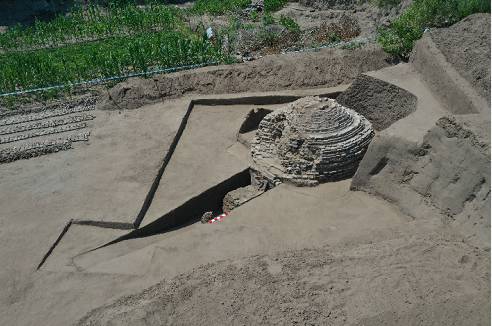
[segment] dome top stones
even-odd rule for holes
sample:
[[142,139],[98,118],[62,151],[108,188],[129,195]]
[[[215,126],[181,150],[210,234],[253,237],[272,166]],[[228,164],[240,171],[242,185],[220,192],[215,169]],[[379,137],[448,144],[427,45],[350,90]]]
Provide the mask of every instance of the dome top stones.
[[266,177],[303,186],[316,185],[321,182],[340,180],[352,176],[355,172],[374,134],[373,129],[370,122],[354,111],[339,104],[335,100],[317,97],[306,97],[289,104],[284,108],[275,111],[269,114],[261,121],[252,145],[252,156],[256,169]]

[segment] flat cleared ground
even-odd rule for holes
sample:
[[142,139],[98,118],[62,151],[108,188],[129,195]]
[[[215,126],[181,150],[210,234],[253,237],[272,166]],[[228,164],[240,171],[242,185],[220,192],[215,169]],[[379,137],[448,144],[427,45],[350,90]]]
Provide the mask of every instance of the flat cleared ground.
[[[170,101],[169,105],[158,104],[135,111],[96,111],[89,143],[79,143],[71,150],[1,165],[0,170],[1,193],[0,198],[0,258],[5,268],[0,269],[0,283],[4,290],[0,292],[1,315],[16,318],[16,303],[24,301],[24,296],[38,275],[35,271],[36,267],[57,238],[67,222],[72,219],[125,223],[133,223],[141,207],[169,145],[173,139],[186,108],[181,105],[175,107]],[[11,320],[0,323],[13,325],[18,324]]]
[[2,202],[9,204],[0,206],[2,220],[17,215],[16,222],[22,224],[22,219],[42,221],[46,213],[47,223],[77,219],[110,222],[133,223],[141,207],[169,146],[173,139],[186,110],[186,106],[175,102],[170,102],[165,105],[159,104],[146,107],[142,110],[128,111],[92,111],[96,117],[93,121],[89,143],[76,143],[74,149],[28,160],[21,160],[1,166],[0,182],[2,186]]

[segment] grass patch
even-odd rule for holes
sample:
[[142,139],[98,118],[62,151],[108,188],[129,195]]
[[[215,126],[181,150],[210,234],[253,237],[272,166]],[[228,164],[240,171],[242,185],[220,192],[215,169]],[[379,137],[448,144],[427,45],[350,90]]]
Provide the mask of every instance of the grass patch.
[[287,4],[288,0],[264,0],[264,8],[265,12],[274,12],[279,10],[285,6]]
[[279,23],[281,25],[286,28],[289,32],[298,33],[300,32],[300,27],[298,23],[292,18],[287,16],[282,15],[280,18]]
[[275,18],[270,14],[272,13],[265,13],[262,18],[263,25],[265,26],[275,24]]
[[[251,0],[197,0],[194,4],[191,11],[197,14],[202,14],[206,13],[214,15],[221,15],[225,14],[229,12],[235,12],[245,8],[251,4]],[[279,10],[287,4],[288,0],[264,0],[264,9],[266,13],[274,12]]]
[[443,27],[451,25],[459,21],[470,14],[482,12],[490,12],[490,0],[415,0],[406,11],[387,28],[381,28],[378,33],[378,41],[386,52],[400,57],[406,59],[408,58],[416,40],[420,39],[425,29],[429,27]]
[[251,0],[196,0],[192,8],[192,12],[199,14],[203,14],[208,13],[214,15],[220,15],[224,14],[228,12],[233,12],[242,9],[246,8],[247,6],[251,4]]

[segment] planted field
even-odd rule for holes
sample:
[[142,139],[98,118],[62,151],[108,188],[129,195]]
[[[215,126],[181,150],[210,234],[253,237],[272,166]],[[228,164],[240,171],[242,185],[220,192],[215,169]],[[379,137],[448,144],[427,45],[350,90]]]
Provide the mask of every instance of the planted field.
[[226,12],[233,11],[247,7],[251,2],[251,0],[231,0],[227,1],[221,0],[197,0],[194,4],[192,11],[199,14],[208,13],[217,15],[220,14],[225,14]]
[[145,72],[155,67],[169,67],[210,62],[211,61],[220,61],[224,59],[220,48],[202,38],[178,32],[160,32],[152,34],[129,37],[117,37],[97,42],[73,45],[65,47],[12,54],[5,54],[0,56],[0,92],[10,92],[21,89],[34,88],[114,76],[135,72]]
[[225,57],[222,53],[221,48],[204,39],[201,31],[192,32],[182,17],[190,12],[153,2],[145,6],[129,4],[123,6],[110,4],[106,7],[91,5],[84,9],[76,9],[66,16],[60,16],[50,22],[37,22],[31,27],[15,27],[0,35],[0,93],[7,93],[22,90],[69,84],[101,78],[119,76],[131,73],[144,73],[154,69],[223,61]]
[[183,29],[184,25],[180,17],[180,11],[174,7],[154,4],[140,8],[133,5],[120,6],[110,5],[106,8],[91,5],[86,9],[76,9],[66,16],[61,15],[49,22],[38,21],[31,27],[16,26],[10,29],[5,33],[0,35],[0,50],[5,52],[36,49],[50,47],[58,47],[63,45],[84,42],[117,36],[126,36],[153,31],[167,31]]
[[[110,1],[105,7],[93,4],[75,9],[67,15],[61,15],[47,23],[38,21],[31,27],[15,26],[0,35],[0,90],[1,94],[54,86],[64,86],[106,78],[123,76],[134,73],[146,73],[153,70],[175,67],[228,61],[228,53],[224,53],[219,40],[215,43],[204,38],[204,25],[192,30],[187,22],[187,17],[191,15],[235,13],[251,4],[251,0],[218,1],[214,0],[197,0],[190,9],[182,9],[155,1],[144,1],[145,5],[138,5],[132,1]],[[286,0],[266,0],[265,11],[278,10],[285,4]]]

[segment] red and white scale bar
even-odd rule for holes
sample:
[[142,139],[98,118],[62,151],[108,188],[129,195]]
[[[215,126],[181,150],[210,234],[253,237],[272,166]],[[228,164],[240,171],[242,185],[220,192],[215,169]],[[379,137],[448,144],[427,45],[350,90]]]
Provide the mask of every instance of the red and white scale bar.
[[208,221],[209,224],[217,223],[222,221],[224,218],[228,216],[228,213],[226,212]]

